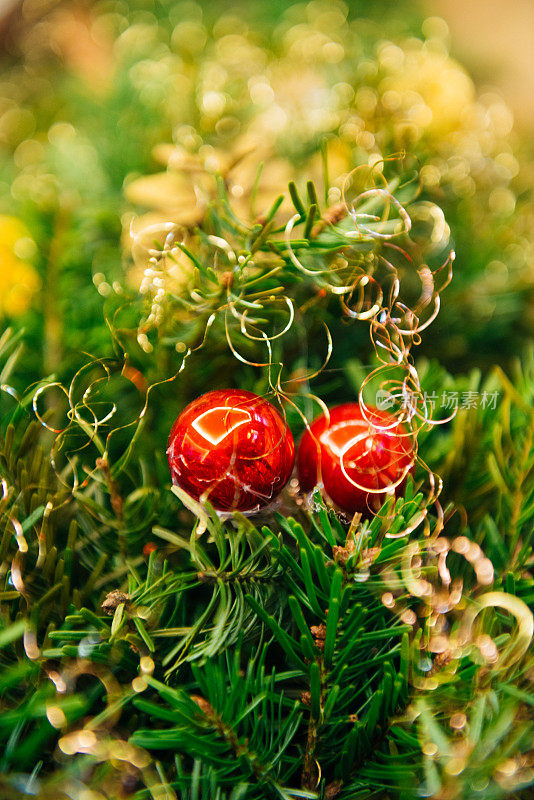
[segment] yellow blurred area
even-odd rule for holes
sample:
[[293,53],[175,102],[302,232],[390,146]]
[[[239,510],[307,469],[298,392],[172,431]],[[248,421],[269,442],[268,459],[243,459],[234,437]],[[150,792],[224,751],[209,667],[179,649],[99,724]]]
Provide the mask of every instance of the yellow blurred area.
[[473,82],[459,64],[451,59],[446,50],[437,47],[434,51],[416,41],[408,44],[402,56],[402,65],[383,81],[382,86],[383,93],[382,102],[388,109],[396,110],[397,106],[404,105],[406,117],[415,125],[421,129],[425,129],[433,136],[445,136],[462,125],[462,116],[467,108],[475,101],[475,92]]
[[448,23],[454,53],[477,78],[477,82],[488,83],[499,89],[512,109],[518,128],[526,134],[534,130],[534,104],[532,100],[534,89],[534,0],[514,0],[508,3],[497,0],[427,0],[422,4],[429,14],[438,14]]
[[0,215],[0,316],[16,317],[26,312],[29,308],[33,297],[40,290],[41,282],[36,271],[29,261],[35,255],[36,247],[27,229],[19,219],[6,215]]

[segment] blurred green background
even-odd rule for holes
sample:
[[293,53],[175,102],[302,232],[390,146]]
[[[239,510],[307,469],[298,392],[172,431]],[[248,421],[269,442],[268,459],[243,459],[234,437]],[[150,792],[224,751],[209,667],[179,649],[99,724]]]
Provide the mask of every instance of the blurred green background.
[[[17,388],[51,374],[66,382],[84,361],[81,349],[98,357],[112,354],[112,344],[102,311],[108,287],[139,288],[127,234],[132,213],[177,219],[192,199],[170,183],[136,181],[140,176],[173,171],[166,145],[200,152],[203,146],[228,154],[252,142],[264,166],[264,196],[272,201],[292,177],[317,177],[320,145],[325,138],[332,143],[331,170],[347,171],[365,160],[406,148],[424,165],[424,195],[443,208],[457,255],[453,284],[445,291],[440,317],[426,333],[420,351],[439,360],[453,372],[500,363],[506,368],[532,337],[534,322],[532,107],[532,5],[519,0],[504,14],[500,3],[416,2],[253,3],[135,2],[26,2],[4,4],[1,32],[0,131],[0,311],[5,325],[24,330],[25,354],[12,378]],[[356,333],[353,345],[365,359]],[[254,181],[252,167],[242,181]]]

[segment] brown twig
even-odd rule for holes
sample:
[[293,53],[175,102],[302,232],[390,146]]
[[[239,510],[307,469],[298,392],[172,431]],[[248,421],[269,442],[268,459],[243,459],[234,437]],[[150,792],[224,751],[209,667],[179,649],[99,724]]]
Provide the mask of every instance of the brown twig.
[[112,476],[109,463],[105,457],[96,459],[96,466],[102,473],[105,479],[110,495],[110,500],[112,508],[118,518],[122,518],[123,506],[123,499],[120,494],[118,484]]

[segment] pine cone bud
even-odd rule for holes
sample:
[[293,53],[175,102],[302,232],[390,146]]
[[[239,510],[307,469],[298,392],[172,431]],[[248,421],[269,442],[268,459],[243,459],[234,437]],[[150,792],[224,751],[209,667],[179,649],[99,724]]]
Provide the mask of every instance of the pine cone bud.
[[118,590],[114,590],[109,592],[102,604],[102,610],[107,614],[111,616],[114,614],[118,606],[123,602],[126,606],[130,601],[130,596]]

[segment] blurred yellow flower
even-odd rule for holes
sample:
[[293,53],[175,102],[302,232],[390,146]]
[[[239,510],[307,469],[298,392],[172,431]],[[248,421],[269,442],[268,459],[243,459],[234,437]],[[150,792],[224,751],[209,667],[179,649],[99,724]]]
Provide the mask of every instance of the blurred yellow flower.
[[40,288],[41,283],[38,275],[34,268],[28,260],[35,254],[35,245],[28,231],[20,220],[14,217],[6,215],[0,215],[0,315],[19,316],[28,310],[33,297]]
[[[209,204],[217,195],[216,174],[224,179],[231,208],[243,222],[250,222],[266,213],[279,194],[286,194],[279,211],[282,218],[290,216],[294,211],[287,189],[290,180],[295,179],[303,182],[311,178],[320,186],[323,180],[322,154],[315,152],[298,168],[287,158],[276,155],[274,146],[250,135],[239,137],[228,151],[204,145],[198,153],[189,153],[179,146],[161,144],[154,149],[155,159],[167,166],[167,171],[135,178],[125,186],[126,197],[134,205],[150,209],[152,213],[147,218],[147,224],[172,222],[189,229],[201,223]],[[341,185],[343,178],[353,166],[350,146],[333,137],[326,144],[329,169],[334,185]]]
[[403,55],[402,68],[396,70],[383,80],[381,86],[382,103],[389,112],[404,118],[419,128],[422,132],[426,131],[437,139],[462,126],[462,116],[475,100],[475,89],[472,80],[461,66],[450,57],[446,51],[433,51],[426,45],[416,40],[406,47]]

